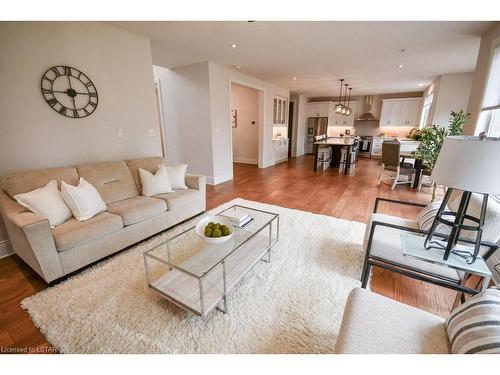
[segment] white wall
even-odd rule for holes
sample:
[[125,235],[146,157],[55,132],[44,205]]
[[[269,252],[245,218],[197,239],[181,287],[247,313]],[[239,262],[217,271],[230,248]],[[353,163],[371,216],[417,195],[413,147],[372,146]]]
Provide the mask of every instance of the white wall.
[[480,110],[487,81],[491,58],[493,51],[500,43],[500,22],[496,22],[493,27],[482,36],[474,77],[472,88],[467,110],[472,115],[464,127],[464,133],[469,135],[478,134],[485,129],[476,129],[476,126]]
[[[99,161],[114,160],[147,156],[161,155],[161,143],[155,106],[150,40],[101,22],[1,22],[0,27],[0,112],[2,120],[0,126],[0,175],[12,171],[60,166]],[[81,70],[91,78],[98,91],[99,103],[95,112],[87,118],[73,119],[62,116],[49,107],[40,91],[40,81],[45,71],[53,65],[69,65]],[[124,137],[119,139],[117,135],[119,129],[124,129]],[[149,129],[154,129],[154,136],[147,135]],[[4,235],[0,228],[0,243]]]
[[[0,144],[0,175],[10,171],[60,166],[97,161],[112,160],[162,154],[155,105],[150,40],[103,23],[95,22],[34,22],[18,23],[0,22],[0,78],[2,89],[0,93],[0,111],[2,118]],[[76,119],[67,118],[54,111],[46,102],[40,91],[40,80],[45,71],[52,66],[66,64],[80,69],[92,79],[98,91],[99,103],[95,112],[86,118]],[[118,129],[124,129],[124,138],[117,138]],[[154,129],[155,136],[148,136],[148,129]]]
[[155,79],[159,80],[162,94],[165,131],[166,157],[169,163],[174,164],[187,163],[189,172],[207,176],[209,180],[213,179],[214,173],[211,140],[212,139],[209,88],[208,63],[200,63],[173,69],[167,69],[157,66],[153,67]]
[[253,164],[258,164],[258,138],[259,116],[259,91],[248,87],[233,83],[231,86],[231,110],[237,110],[237,127],[232,129],[233,162],[239,162]]
[[461,109],[466,111],[468,104],[474,76],[474,73],[464,73],[460,74],[445,74],[440,77],[438,88],[433,100],[432,123],[442,126],[447,126],[449,123],[451,111],[457,111]]
[[294,109],[292,129],[292,156],[295,157],[300,156],[305,154],[305,148],[307,128],[307,118],[308,120],[307,107],[308,97],[298,94],[291,96],[291,101],[294,101]]

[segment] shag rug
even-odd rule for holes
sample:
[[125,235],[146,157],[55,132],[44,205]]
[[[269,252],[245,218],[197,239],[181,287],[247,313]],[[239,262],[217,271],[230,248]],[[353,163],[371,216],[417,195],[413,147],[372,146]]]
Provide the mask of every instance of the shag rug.
[[147,287],[144,268],[143,252],[196,223],[200,216],[158,235],[90,268],[67,280],[22,301],[22,305],[51,344],[64,353],[333,353],[347,296],[352,289],[360,285],[359,279],[363,261],[362,246],[365,224],[236,198],[211,211],[216,212],[235,203],[278,213],[280,217],[280,239],[273,249],[272,263],[258,262],[228,297],[228,315],[218,311],[204,320],[173,305]]

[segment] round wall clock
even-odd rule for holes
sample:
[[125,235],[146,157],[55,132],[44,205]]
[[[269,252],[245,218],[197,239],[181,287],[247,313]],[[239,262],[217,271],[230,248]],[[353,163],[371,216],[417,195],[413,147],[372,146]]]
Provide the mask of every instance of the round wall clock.
[[54,66],[47,70],[43,76],[41,82],[41,88],[43,96],[49,105],[57,112],[67,117],[74,118],[82,118],[88,116],[96,110],[98,102],[98,94],[95,86],[88,76],[76,68],[60,65],[62,66]]

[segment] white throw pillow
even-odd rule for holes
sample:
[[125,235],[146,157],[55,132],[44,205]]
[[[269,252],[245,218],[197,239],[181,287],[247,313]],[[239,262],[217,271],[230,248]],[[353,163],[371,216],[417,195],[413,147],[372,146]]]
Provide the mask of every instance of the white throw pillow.
[[155,174],[154,175],[150,172],[139,167],[139,174],[141,182],[142,188],[142,195],[148,197],[159,194],[168,193],[172,193],[173,191],[171,185],[166,167],[163,165],[159,165]]
[[64,201],[58,188],[56,180],[52,180],[45,186],[34,190],[30,192],[18,194],[13,197],[17,202],[30,210],[34,213],[42,217],[47,218],[51,227],[52,228],[70,219],[72,215],[70,210]]
[[188,165],[186,164],[183,164],[171,167],[167,167],[168,174],[172,189],[188,189],[188,188],[185,183],[185,178],[187,170]]
[[75,218],[79,221],[84,221],[89,219],[101,212],[106,211],[106,206],[97,190],[80,176],[79,186],[73,186],[62,181],[61,185],[61,189],[64,200],[71,210]]

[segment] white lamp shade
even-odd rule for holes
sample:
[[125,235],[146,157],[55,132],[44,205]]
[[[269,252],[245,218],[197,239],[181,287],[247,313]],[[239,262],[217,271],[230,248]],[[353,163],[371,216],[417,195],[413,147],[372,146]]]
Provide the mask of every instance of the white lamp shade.
[[465,191],[487,194],[496,194],[500,193],[500,139],[494,138],[487,138],[482,140],[477,137],[447,137],[444,141],[443,145],[431,175],[431,180],[437,183],[448,187]]

